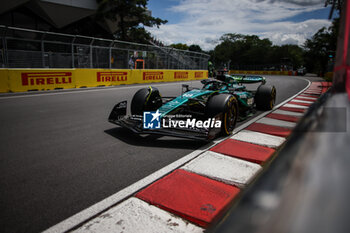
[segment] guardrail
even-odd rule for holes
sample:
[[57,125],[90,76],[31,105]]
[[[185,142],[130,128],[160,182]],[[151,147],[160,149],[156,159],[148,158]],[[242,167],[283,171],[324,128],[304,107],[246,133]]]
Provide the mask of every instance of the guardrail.
[[114,69],[0,69],[0,92],[17,92],[41,90],[48,90],[72,88],[108,86],[112,86],[126,84],[148,83],[159,82],[168,82],[194,80],[200,80],[208,77],[208,71],[204,70],[148,70]]

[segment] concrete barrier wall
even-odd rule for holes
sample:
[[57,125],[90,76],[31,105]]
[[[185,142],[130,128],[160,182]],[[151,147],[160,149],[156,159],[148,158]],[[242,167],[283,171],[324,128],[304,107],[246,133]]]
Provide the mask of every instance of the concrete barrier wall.
[[163,82],[168,82],[192,80],[199,80],[208,78],[208,71],[204,70],[133,70],[127,69],[123,70],[111,69],[0,69],[0,92],[19,92],[35,90],[47,90],[71,88],[89,87],[108,86],[127,84],[129,84]]

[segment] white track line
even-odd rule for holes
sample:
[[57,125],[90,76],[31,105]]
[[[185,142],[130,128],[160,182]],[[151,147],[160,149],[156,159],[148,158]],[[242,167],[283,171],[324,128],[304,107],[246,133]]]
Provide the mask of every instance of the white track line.
[[[145,187],[164,176],[168,174],[172,171],[182,166],[198,156],[215,145],[225,140],[231,136],[226,137],[218,139],[204,146],[185,156],[161,169],[127,187],[120,191],[91,206],[84,210],[55,225],[44,231],[44,233],[54,233],[65,232],[70,230],[91,219],[104,211],[126,199],[141,189]],[[298,93],[279,104],[272,110],[265,112],[236,128],[233,133],[234,134],[245,128],[259,119],[265,116],[294,98],[299,95],[309,87],[311,83],[308,79],[300,78],[308,82],[308,85]]]

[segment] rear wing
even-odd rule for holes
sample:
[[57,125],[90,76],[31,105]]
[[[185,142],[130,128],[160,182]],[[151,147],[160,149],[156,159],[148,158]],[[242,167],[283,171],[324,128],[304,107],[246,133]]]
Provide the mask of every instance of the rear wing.
[[266,82],[266,81],[265,77],[256,75],[231,75],[231,78],[235,80],[238,83],[260,83],[265,84]]

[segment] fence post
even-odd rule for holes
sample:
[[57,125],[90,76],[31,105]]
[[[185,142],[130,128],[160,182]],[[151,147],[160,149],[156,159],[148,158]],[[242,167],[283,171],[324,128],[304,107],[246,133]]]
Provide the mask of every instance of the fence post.
[[109,69],[113,68],[112,67],[112,60],[111,62],[112,57],[111,50],[112,52],[111,47],[109,47]]
[[170,54],[172,49],[171,48],[167,54],[167,59],[166,57],[167,61],[167,69],[170,69]]
[[74,44],[76,37],[75,35],[71,43],[71,50],[72,64],[72,68],[75,68],[75,63],[74,48]]
[[6,37],[1,38],[3,39],[3,48],[4,52],[3,55],[4,57],[3,56],[4,66],[7,68],[9,68],[8,57],[7,42],[7,41]]
[[92,38],[90,45],[90,68],[93,68],[93,53],[92,55],[93,51],[93,46],[94,38]]
[[112,60],[111,62],[112,56],[112,47],[114,43],[114,42],[113,40],[109,46],[109,69],[113,68],[112,67]]
[[[44,42],[44,38],[46,33],[44,33],[41,38],[41,46],[42,60],[42,68],[45,68],[45,53]],[[50,68],[50,63],[49,66]]]

